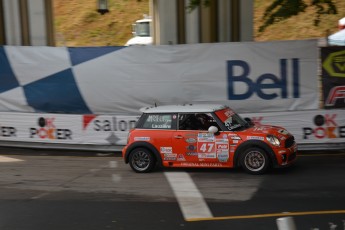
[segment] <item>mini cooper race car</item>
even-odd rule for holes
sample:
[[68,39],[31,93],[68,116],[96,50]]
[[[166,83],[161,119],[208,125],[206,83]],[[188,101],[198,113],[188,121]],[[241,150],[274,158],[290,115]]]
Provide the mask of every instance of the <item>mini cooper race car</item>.
[[282,127],[266,125],[255,125],[248,119],[244,119],[227,106],[214,104],[188,104],[184,105],[178,105],[151,107],[142,109],[143,114],[138,121],[135,128],[129,132],[127,145],[123,148],[122,153],[125,163],[129,163],[130,167],[136,172],[143,173],[152,171],[156,165],[167,167],[204,168],[228,168],[241,167],[246,171],[252,174],[262,174],[272,167],[282,167],[291,165],[296,160],[297,146],[294,137]]

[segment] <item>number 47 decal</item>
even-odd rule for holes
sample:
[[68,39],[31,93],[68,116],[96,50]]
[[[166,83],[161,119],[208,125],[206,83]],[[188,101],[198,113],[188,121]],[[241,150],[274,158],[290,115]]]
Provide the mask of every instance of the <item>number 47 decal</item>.
[[214,153],[215,151],[215,144],[213,143],[209,143],[209,142],[207,143],[198,143],[198,152],[207,153]]

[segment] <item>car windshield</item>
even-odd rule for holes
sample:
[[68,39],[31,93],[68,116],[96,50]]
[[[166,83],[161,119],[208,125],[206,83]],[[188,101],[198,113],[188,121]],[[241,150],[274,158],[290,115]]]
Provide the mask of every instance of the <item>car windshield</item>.
[[247,128],[250,127],[250,124],[246,121],[239,115],[229,108],[227,108],[214,112],[229,131],[242,130]]

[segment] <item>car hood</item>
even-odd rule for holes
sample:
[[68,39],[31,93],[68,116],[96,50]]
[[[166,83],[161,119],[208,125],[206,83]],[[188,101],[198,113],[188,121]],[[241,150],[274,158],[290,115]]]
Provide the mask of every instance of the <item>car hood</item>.
[[287,130],[282,127],[278,126],[266,125],[256,125],[252,127],[251,127],[245,131],[252,134],[251,135],[265,136],[269,134],[274,135],[280,139],[284,139],[291,135]]

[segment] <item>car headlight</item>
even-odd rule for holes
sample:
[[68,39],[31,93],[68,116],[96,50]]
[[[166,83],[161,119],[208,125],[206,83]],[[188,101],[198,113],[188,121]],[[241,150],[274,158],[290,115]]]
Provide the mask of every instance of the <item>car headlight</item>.
[[279,147],[280,145],[280,141],[276,136],[272,135],[267,135],[266,137],[267,141],[268,141],[273,145]]

